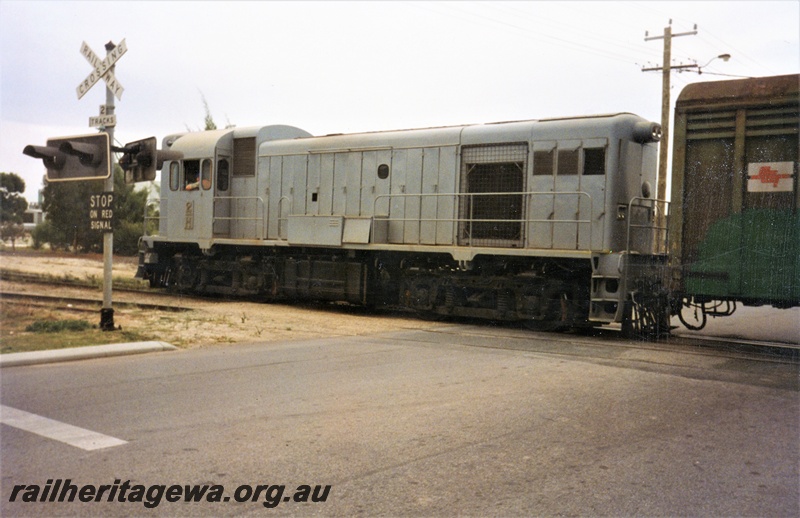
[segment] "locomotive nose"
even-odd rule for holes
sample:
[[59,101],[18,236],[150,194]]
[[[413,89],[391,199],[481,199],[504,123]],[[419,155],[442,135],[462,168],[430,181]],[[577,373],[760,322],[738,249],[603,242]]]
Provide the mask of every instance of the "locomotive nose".
[[660,124],[653,122],[642,122],[637,124],[634,130],[634,137],[635,141],[642,144],[660,141],[662,134],[662,128]]

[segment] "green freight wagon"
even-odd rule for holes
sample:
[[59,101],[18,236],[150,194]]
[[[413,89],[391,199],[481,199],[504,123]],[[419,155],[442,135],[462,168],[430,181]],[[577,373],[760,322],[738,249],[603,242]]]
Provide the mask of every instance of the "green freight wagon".
[[687,86],[677,99],[675,111],[672,183],[669,229],[673,290],[677,295],[675,306],[688,328],[703,327],[707,315],[722,316],[732,314],[737,302],[746,305],[771,305],[778,308],[800,306],[800,194],[798,190],[800,75],[780,76],[698,83]]

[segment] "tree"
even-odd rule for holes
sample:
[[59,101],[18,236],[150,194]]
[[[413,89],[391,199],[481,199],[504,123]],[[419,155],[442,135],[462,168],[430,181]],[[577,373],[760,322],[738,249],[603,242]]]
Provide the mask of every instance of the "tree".
[[12,249],[15,248],[15,241],[24,234],[23,218],[24,214],[28,207],[28,202],[20,193],[24,192],[25,188],[25,181],[15,173],[8,173],[2,172],[0,175],[0,237],[3,241],[10,240],[12,244]]
[[102,243],[102,234],[98,232],[91,232],[89,218],[89,201],[92,194],[102,193],[104,183],[94,180],[85,181],[53,182],[45,181],[43,192],[42,209],[45,214],[49,229],[44,238],[52,248],[72,248],[74,252],[83,251],[97,251],[101,249]]
[[135,185],[125,183],[124,174],[121,168],[117,166],[114,181],[114,195],[115,199],[114,206],[114,253],[121,255],[136,255],[138,251],[138,241],[143,233],[144,214],[148,196],[148,191],[144,189],[135,190]]
[[[218,128],[214,120],[210,110],[209,105],[202,91],[200,91],[201,98],[204,108],[205,113],[204,122],[204,126],[202,130],[197,127],[193,128],[186,124],[185,125],[187,132],[198,131],[206,131],[217,130]],[[226,117],[227,124],[226,124],[224,129],[236,128],[236,125],[231,123],[227,116]]]
[[205,121],[205,131],[213,130],[217,130],[217,126],[213,120],[207,101],[202,93],[201,94],[202,100],[204,105],[205,113],[206,113],[204,123]]
[[[38,228],[35,236],[38,243],[47,242],[54,248],[72,248],[74,252],[82,251],[86,252],[93,251],[98,252],[102,250],[102,232],[90,229],[89,207],[90,195],[102,193],[104,188],[103,182],[92,180],[65,182],[45,182],[42,207],[47,216],[47,223]],[[117,164],[114,169],[114,253],[125,255],[134,255],[138,248],[138,239],[142,234],[145,205],[147,200],[147,192],[142,190],[136,191],[133,186],[125,183],[123,170]]]

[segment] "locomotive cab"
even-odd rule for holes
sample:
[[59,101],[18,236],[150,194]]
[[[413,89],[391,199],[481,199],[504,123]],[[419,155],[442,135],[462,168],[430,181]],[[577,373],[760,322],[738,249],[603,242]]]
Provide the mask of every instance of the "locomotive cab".
[[165,138],[163,147],[182,152],[184,159],[167,162],[163,169],[167,177],[161,182],[161,219],[160,232],[171,240],[196,243],[201,250],[210,250],[215,239],[226,239],[245,236],[263,239],[263,227],[254,215],[264,213],[264,196],[258,196],[255,171],[257,144],[263,141],[311,136],[308,132],[289,126],[276,125],[263,127],[229,129],[187,133]]
[[171,161],[165,164],[163,170],[169,176],[162,183],[161,201],[166,204],[167,217],[165,232],[170,238],[201,243],[210,241],[213,235],[212,219],[208,216],[214,209],[214,201],[216,197],[225,196],[229,188],[230,160],[230,130],[189,133],[179,138],[172,144],[171,149],[183,153],[183,159]]

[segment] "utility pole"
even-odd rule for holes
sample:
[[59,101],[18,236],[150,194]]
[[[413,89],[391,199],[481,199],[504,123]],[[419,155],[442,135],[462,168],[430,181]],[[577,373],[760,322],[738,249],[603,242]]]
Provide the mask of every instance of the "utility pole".
[[668,26],[664,28],[663,36],[649,36],[645,32],[645,41],[664,39],[663,62],[662,67],[643,68],[642,72],[662,70],[662,107],[661,120],[662,134],[659,151],[659,166],[657,184],[657,200],[666,200],[667,167],[669,147],[670,93],[670,80],[671,70],[684,68],[697,67],[697,64],[671,66],[671,48],[672,38],[682,36],[697,34],[697,25],[691,32],[677,33],[673,34],[671,26],[671,18]]

